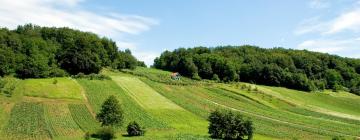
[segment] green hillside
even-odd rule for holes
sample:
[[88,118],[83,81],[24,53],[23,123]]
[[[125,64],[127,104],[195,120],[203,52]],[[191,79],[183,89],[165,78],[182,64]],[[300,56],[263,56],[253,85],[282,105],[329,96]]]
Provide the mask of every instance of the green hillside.
[[[111,94],[119,100],[124,112],[125,125],[116,128],[117,139],[209,139],[207,132],[208,123],[207,118],[210,112],[216,109],[237,111],[253,121],[255,129],[254,139],[329,139],[335,136],[342,136],[350,140],[360,136],[360,97],[347,92],[334,92],[330,91],[318,92],[306,92],[278,87],[274,87],[237,82],[231,83],[219,83],[204,80],[200,81],[193,80],[183,77],[178,81],[170,79],[170,72],[147,68],[138,67],[134,70],[114,71],[106,69],[101,73],[110,76],[112,80],[99,80],[64,78],[30,79],[22,80],[9,77],[2,78],[7,81],[0,95],[0,139],[11,139],[45,140],[52,139],[61,140],[76,139],[83,139],[84,133],[96,131],[100,126],[94,116],[100,111],[101,105]],[[132,121],[137,121],[141,126],[145,126],[146,130],[145,136],[137,137],[126,137],[126,125]]]

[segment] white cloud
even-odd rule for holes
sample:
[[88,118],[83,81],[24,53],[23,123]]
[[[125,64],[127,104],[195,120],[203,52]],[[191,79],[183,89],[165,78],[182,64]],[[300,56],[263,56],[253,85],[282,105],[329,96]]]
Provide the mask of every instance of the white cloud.
[[154,19],[135,15],[127,15],[116,13],[101,13],[101,11],[94,11],[86,10],[81,7],[81,3],[87,2],[84,0],[23,0],[0,0],[0,26],[13,29],[20,25],[31,23],[42,26],[59,27],[68,27],[78,29],[84,31],[88,31],[93,32],[101,36],[105,36],[111,38],[116,41],[119,48],[128,48],[134,50],[136,47],[136,43],[125,41],[124,36],[127,35],[135,35],[148,30],[154,25],[158,24],[158,21]]
[[356,33],[360,31],[360,8],[358,7],[356,8],[342,13],[338,16],[330,20],[326,21],[322,21],[317,17],[310,18],[305,20],[299,24],[299,25],[294,32],[295,35],[301,35],[309,33],[319,33],[323,35],[329,35],[345,31],[349,31],[354,32]]
[[329,8],[331,5],[329,2],[330,1],[324,0],[312,0],[309,2],[309,6],[310,8],[319,9]]
[[135,43],[121,41],[117,41],[116,43],[119,49],[129,49],[133,51],[134,50],[136,50],[137,46],[137,44]]
[[325,32],[325,34],[331,34],[340,32],[345,30],[349,30],[357,32],[360,31],[360,8],[347,12],[346,12],[342,14],[338,17],[334,19],[334,20],[330,22],[330,25],[328,31]]
[[301,35],[314,32],[323,32],[328,26],[329,23],[319,21],[319,17],[313,17],[308,19],[307,19],[301,22],[297,28],[295,29],[294,34],[297,35]]
[[342,56],[355,57],[359,58],[360,57],[359,53],[355,53],[358,52],[360,52],[360,48],[359,46],[360,42],[360,38],[350,38],[352,39],[338,40],[325,39],[311,40],[307,40],[301,43],[297,46],[297,49],[304,49],[312,51],[322,52],[326,53],[342,55]]
[[136,51],[132,54],[136,57],[139,58],[140,61],[144,61],[147,66],[151,66],[153,63],[155,58],[159,56],[161,54],[154,52],[146,52],[140,51]]

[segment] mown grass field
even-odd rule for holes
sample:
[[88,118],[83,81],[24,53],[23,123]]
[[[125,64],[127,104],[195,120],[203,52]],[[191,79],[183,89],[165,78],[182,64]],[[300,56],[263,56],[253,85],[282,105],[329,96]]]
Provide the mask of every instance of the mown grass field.
[[[83,99],[81,95],[81,87],[74,80],[67,78],[50,78],[46,79],[29,79],[25,80],[22,87],[24,92],[23,94],[28,96],[39,97],[49,98],[58,99],[65,99],[63,98],[70,99],[79,99],[79,100]],[[58,81],[55,84],[54,81]]]
[[[330,91],[311,93],[303,92],[284,88],[256,85],[245,83],[217,83],[209,81],[195,81],[186,78],[176,81],[170,79],[170,72],[144,68],[138,68],[134,71],[126,70],[122,72],[104,70],[103,74],[109,75],[112,80],[97,80],[62,78],[56,78],[58,83],[54,84],[54,79],[35,79],[19,80],[11,77],[6,87],[11,90],[11,96],[2,92],[0,96],[0,137],[6,139],[48,139],[65,140],[72,139],[76,140],[81,139],[86,132],[93,132],[100,128],[100,123],[96,121],[95,115],[101,109],[101,105],[110,95],[114,95],[119,101],[124,112],[124,125],[115,127],[118,139],[209,139],[207,132],[207,118],[210,112],[216,109],[231,110],[242,114],[253,121],[255,129],[254,140],[281,139],[330,139],[334,136],[342,136],[350,140],[360,136],[360,97],[346,92],[335,93]],[[145,136],[137,137],[126,137],[125,127],[131,121],[136,121],[147,130]],[[10,88],[15,84],[15,88]]]

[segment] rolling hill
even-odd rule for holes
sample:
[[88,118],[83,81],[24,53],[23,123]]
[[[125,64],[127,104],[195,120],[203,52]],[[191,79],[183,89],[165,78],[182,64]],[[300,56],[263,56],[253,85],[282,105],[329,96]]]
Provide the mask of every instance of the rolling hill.
[[[4,78],[7,82],[0,95],[0,139],[25,139],[32,140],[39,139],[43,140],[54,139],[58,140],[83,139],[84,134],[95,130],[101,126],[94,117],[100,109],[102,103],[108,96],[113,95],[119,100],[125,115],[125,125],[116,130],[118,139],[209,139],[207,132],[208,123],[207,118],[210,112],[216,109],[229,110],[240,113],[252,120],[255,128],[254,140],[261,139],[330,139],[334,136],[342,136],[348,139],[353,139],[360,136],[360,97],[347,92],[334,92],[326,90],[322,92],[306,92],[280,87],[265,86],[239,82],[221,83],[206,80],[198,81],[182,77],[180,81],[170,80],[170,72],[148,68],[138,67],[134,70],[115,71],[106,69],[100,73],[110,76],[111,80],[74,79],[69,77],[59,78],[28,79],[22,80],[9,77]],[[135,121],[146,128],[146,136],[138,137],[126,137],[125,126],[128,122]]]

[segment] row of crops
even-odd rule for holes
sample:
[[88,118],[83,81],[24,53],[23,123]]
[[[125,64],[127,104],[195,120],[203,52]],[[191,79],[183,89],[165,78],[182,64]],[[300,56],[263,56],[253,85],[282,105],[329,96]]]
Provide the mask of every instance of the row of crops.
[[29,102],[19,102],[12,108],[8,122],[5,126],[3,132],[6,138],[16,140],[20,139],[35,140],[45,140],[55,138],[77,138],[81,137],[87,131],[94,128],[99,125],[91,115],[85,105],[81,104],[73,104],[69,105],[65,103],[51,103]]
[[[240,90],[235,90],[239,92],[233,92],[216,87],[177,86],[161,84],[145,79],[141,79],[164,96],[197,115],[202,116],[205,118],[210,111],[215,108],[229,109],[229,108],[238,110],[246,116],[251,118],[254,122],[256,133],[271,136],[283,138],[284,137],[292,138],[323,139],[327,136],[338,135],[346,135],[355,136],[359,134],[360,126],[358,125],[359,121],[339,118],[332,116],[330,117],[326,115],[315,112],[313,113],[318,115],[312,116],[311,111],[307,110],[299,114],[282,109],[292,107],[297,108],[278,99],[261,93],[262,92],[252,93],[254,91]],[[271,106],[264,104],[264,102],[272,104]],[[251,96],[245,96],[242,94],[251,94]],[[252,96],[256,96],[256,98],[249,98]],[[307,116],[302,114],[307,113]]]

